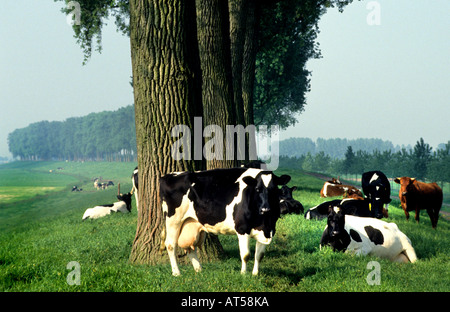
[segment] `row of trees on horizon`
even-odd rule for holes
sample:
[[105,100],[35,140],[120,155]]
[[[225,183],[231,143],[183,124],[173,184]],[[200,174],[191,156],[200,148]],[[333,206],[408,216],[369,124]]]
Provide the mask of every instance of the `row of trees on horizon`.
[[445,144],[440,144],[437,150],[433,151],[430,145],[424,142],[423,138],[420,138],[412,149],[403,148],[398,151],[389,150],[368,152],[360,149],[356,150],[351,146],[347,146],[345,154],[343,158],[334,158],[322,151],[315,154],[309,152],[298,157],[280,156],[280,167],[290,168],[314,172],[319,172],[336,175],[341,174],[351,174],[360,175],[364,172],[374,170],[379,170],[385,173],[389,177],[407,176],[414,177],[420,180],[427,180],[439,182],[450,182],[450,141]]
[[86,116],[69,118],[64,121],[43,121],[31,124],[27,127],[15,130],[8,135],[8,145],[13,157],[22,160],[65,160],[74,161],[81,160],[104,161],[136,161],[136,136],[134,110],[135,106],[131,105],[114,111],[106,111],[98,113],[92,113]]

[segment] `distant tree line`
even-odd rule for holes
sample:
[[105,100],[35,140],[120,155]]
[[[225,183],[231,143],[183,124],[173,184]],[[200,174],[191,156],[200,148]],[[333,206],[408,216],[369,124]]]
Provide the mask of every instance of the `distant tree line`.
[[328,155],[332,158],[343,158],[346,152],[347,146],[351,146],[355,151],[360,150],[366,152],[371,153],[377,150],[380,151],[385,151],[390,150],[394,152],[400,151],[402,148],[411,149],[411,145],[405,146],[394,146],[392,142],[373,138],[369,139],[365,138],[352,139],[332,138],[328,139],[318,138],[315,142],[309,138],[290,138],[279,142],[280,155],[292,157],[300,157],[309,153],[314,156],[322,152],[326,155]]
[[69,118],[64,121],[43,121],[31,124],[24,128],[14,130],[8,137],[9,149],[14,158],[22,160],[67,160],[72,161],[76,160],[119,161],[136,161],[136,140],[134,106],[132,105],[113,111],[106,111],[98,113],[92,113],[86,116]]
[[372,152],[368,152],[360,149],[356,150],[350,145],[345,147],[346,151],[343,158],[336,158],[329,155],[322,151],[315,154],[308,152],[298,157],[280,156],[280,167],[292,168],[301,170],[334,174],[351,174],[360,175],[364,172],[374,170],[382,170],[388,177],[405,176],[415,177],[420,180],[425,179],[438,182],[450,182],[450,140],[445,144],[440,144],[437,150],[433,151],[429,144],[425,143],[421,137],[412,149],[402,148],[398,151],[388,150],[380,151],[377,149]]

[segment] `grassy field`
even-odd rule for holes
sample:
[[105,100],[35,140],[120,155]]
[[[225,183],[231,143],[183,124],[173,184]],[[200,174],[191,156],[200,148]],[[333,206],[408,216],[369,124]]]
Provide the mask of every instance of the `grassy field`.
[[[29,187],[54,187],[35,194],[0,201],[0,291],[171,291],[202,292],[206,291],[261,292],[334,291],[393,291],[397,292],[422,291],[450,291],[450,222],[441,217],[436,230],[432,230],[428,216],[423,212],[420,224],[406,221],[397,201],[390,206],[390,217],[388,221],[397,223],[400,228],[411,240],[419,259],[415,264],[399,264],[372,257],[357,257],[342,253],[335,253],[327,248],[319,250],[319,243],[326,221],[309,221],[298,215],[285,216],[278,221],[276,235],[261,264],[259,276],[241,275],[237,240],[235,236],[219,236],[227,256],[224,260],[203,264],[203,272],[195,273],[191,265],[180,265],[181,277],[172,277],[169,263],[153,266],[130,264],[128,259],[135,233],[137,215],[134,206],[131,214],[114,214],[97,220],[81,221],[85,209],[96,205],[115,201],[116,187],[101,192],[92,188],[92,178],[100,176],[121,183],[122,193],[131,189],[130,176],[136,164],[130,163],[62,163],[48,162],[26,163],[19,162],[0,166],[0,194],[7,195],[11,192],[19,193]],[[300,189],[293,194],[307,209],[323,201],[318,194],[323,182],[311,176],[288,170],[279,170],[278,174],[288,173],[293,177],[288,186],[297,185]],[[367,266],[368,262],[374,260],[380,263],[381,285],[369,285],[365,279],[371,271]],[[67,263],[77,261],[80,266],[80,285],[69,285],[66,279],[72,268],[67,269]],[[83,192],[70,192],[72,185],[84,188]],[[48,172],[58,167],[64,167],[61,171]]]

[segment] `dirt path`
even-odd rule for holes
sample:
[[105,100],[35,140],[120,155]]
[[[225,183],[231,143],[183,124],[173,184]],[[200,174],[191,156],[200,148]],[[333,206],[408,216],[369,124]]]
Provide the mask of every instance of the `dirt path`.
[[[331,180],[332,177],[318,173],[308,172],[304,172],[305,174],[318,178],[322,180],[327,181]],[[442,211],[440,211],[440,213],[446,220],[450,220],[450,212]],[[360,184],[357,185],[357,184],[349,182],[349,183],[346,184],[359,188],[361,188]],[[398,196],[391,196],[391,198],[396,200],[400,200]],[[448,206],[450,206],[450,205],[444,203],[443,205]]]

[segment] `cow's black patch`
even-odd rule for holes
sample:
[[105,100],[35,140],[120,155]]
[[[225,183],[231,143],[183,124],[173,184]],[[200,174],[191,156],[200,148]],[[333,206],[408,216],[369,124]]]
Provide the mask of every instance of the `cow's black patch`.
[[382,245],[384,242],[384,237],[381,231],[372,227],[373,226],[365,226],[364,228],[369,238],[374,244],[378,245]]
[[105,207],[112,207],[115,205],[113,204],[103,204],[105,205],[100,205],[98,206]]
[[165,201],[168,207],[168,218],[175,214],[175,209],[181,205],[182,199],[185,194],[186,194],[192,183],[193,177],[192,173],[186,172],[177,175],[173,174],[168,174],[160,178],[160,195],[162,200]]
[[352,229],[350,229],[350,235],[353,240],[357,242],[362,242],[362,240],[359,234],[359,233]]
[[195,184],[190,187],[189,198],[194,204],[194,208],[198,219],[201,224],[206,224],[215,225],[216,223],[224,221],[226,217],[226,206],[230,204],[239,192],[239,183],[235,181],[248,169],[242,168],[235,168],[233,169],[219,169],[206,171],[195,173]]

